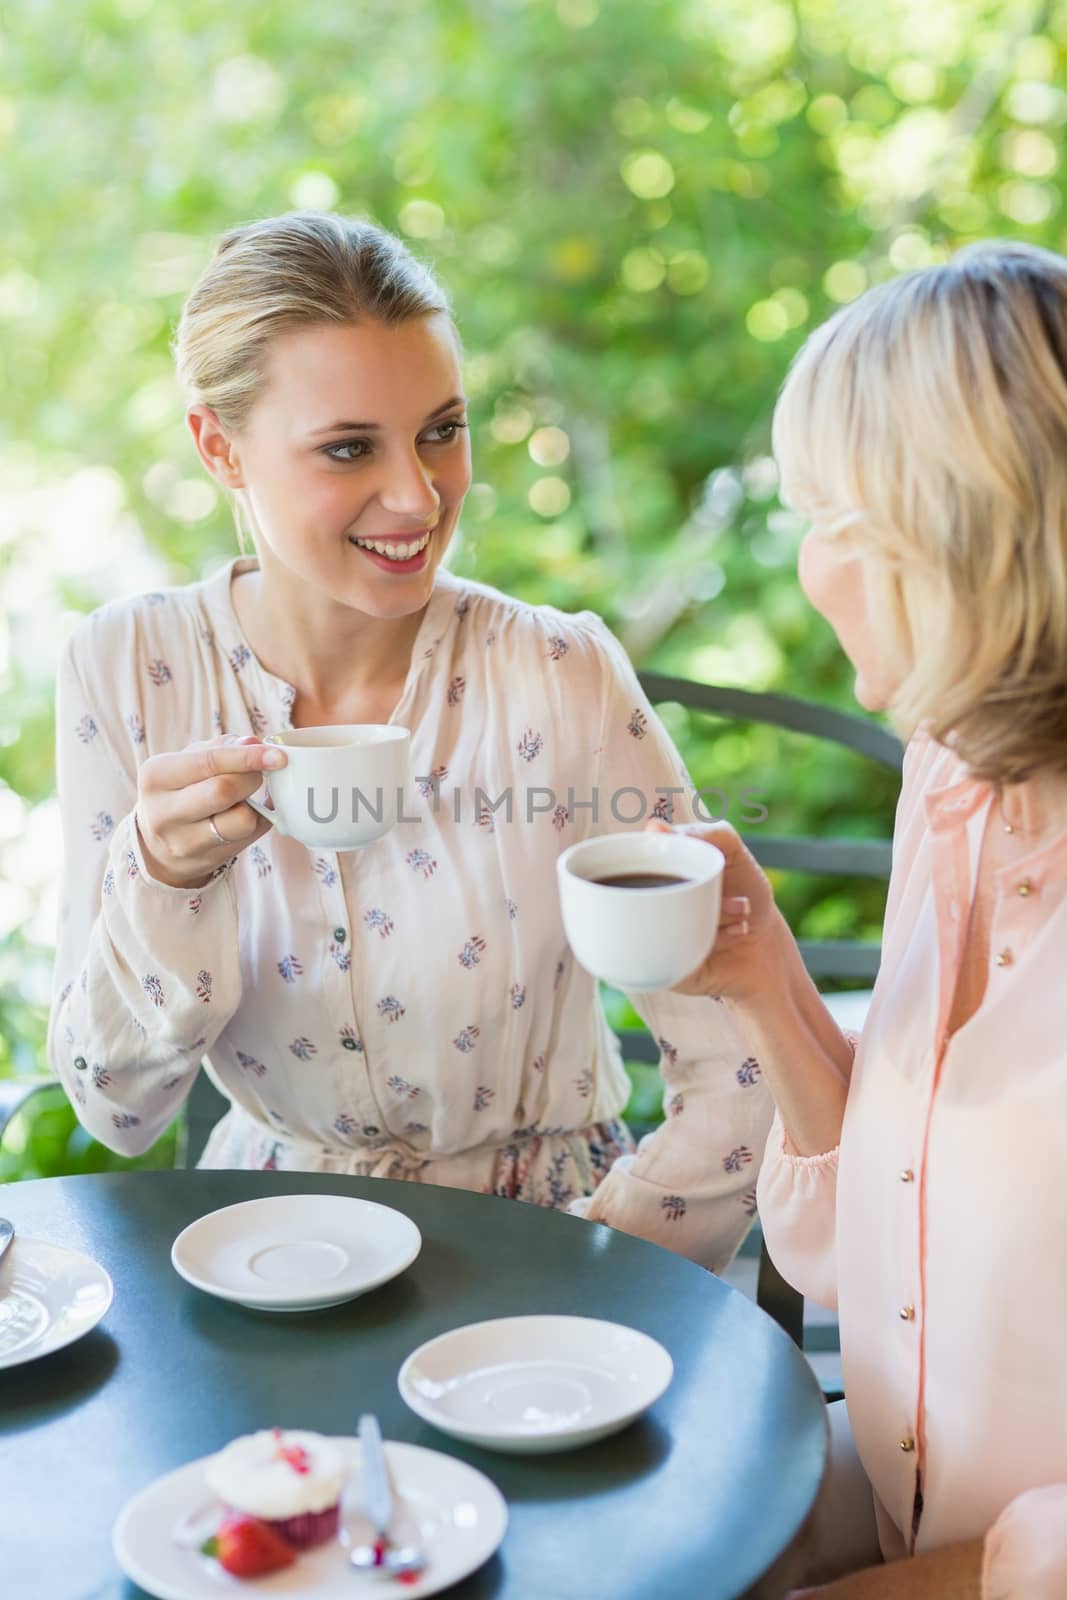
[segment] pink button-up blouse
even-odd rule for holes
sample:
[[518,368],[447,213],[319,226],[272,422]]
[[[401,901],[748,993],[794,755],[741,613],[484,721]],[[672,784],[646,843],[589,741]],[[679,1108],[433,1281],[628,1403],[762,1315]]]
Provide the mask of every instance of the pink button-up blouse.
[[909,746],[898,813],[881,970],[854,1063],[840,1147],[817,1157],[798,1157],[776,1117],[757,1191],[768,1248],[783,1274],[805,1294],[839,1312],[845,1389],[857,1447],[875,1493],[883,1553],[888,1560],[984,1535],[983,1600],[1046,1600],[1067,1595],[1067,1358],[1067,834],[997,873],[987,988],[979,1009],[954,1035],[945,1036],[963,953],[981,840],[993,796],[945,746],[919,739]]

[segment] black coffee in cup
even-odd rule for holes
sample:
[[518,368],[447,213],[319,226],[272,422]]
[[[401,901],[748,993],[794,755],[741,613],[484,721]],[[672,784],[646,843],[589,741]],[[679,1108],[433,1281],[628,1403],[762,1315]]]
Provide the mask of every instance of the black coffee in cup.
[[633,832],[589,837],[567,848],[557,860],[557,877],[564,930],[578,963],[589,973],[618,989],[640,993],[672,988],[692,972],[707,952],[718,926],[725,858],[714,846],[680,832],[665,833]]
[[637,871],[620,873],[597,877],[591,880],[601,886],[614,887],[626,889],[655,889],[683,884],[692,880],[673,874]]

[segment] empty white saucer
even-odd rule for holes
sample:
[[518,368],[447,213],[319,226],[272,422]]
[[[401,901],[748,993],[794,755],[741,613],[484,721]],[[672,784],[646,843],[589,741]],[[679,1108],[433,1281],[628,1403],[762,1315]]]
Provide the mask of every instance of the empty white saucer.
[[406,1359],[397,1378],[402,1398],[419,1416],[445,1433],[480,1446],[515,1453],[547,1453],[588,1444],[626,1426],[663,1395],[673,1376],[673,1362],[664,1347],[644,1333],[615,1323],[582,1317],[546,1315],[499,1319],[461,1327],[423,1344]]
[[222,1208],[191,1223],[175,1240],[170,1254],[174,1267],[185,1280],[208,1293],[258,1310],[293,1311],[320,1309],[358,1297],[401,1273],[417,1258],[422,1240],[417,1226],[403,1213],[378,1203],[334,1194],[275,1195]]
[[17,1233],[0,1264],[0,1370],[43,1356],[69,1344],[91,1330],[107,1312],[114,1292],[108,1272],[90,1257],[51,1242]]

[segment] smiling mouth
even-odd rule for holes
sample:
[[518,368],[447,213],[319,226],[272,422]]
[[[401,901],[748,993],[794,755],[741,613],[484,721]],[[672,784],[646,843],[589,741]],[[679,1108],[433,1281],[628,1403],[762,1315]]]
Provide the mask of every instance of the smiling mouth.
[[350,536],[350,542],[359,548],[368,550],[392,560],[401,561],[411,560],[425,549],[430,541],[431,533],[427,532],[419,537],[400,542],[383,540],[373,540]]

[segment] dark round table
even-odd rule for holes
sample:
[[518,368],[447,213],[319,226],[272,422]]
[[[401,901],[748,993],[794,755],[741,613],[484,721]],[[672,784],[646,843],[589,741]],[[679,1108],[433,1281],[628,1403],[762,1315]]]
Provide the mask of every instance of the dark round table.
[[[3,1189],[0,1207],[20,1232],[83,1250],[104,1264],[115,1282],[114,1302],[98,1328],[64,1350],[0,1373],[0,1589],[6,1600],[131,1600],[144,1593],[121,1575],[111,1551],[111,1525],[124,1502],[153,1478],[257,1428],[274,1424],[343,1433],[365,1409],[378,1411],[385,1436],[441,1450],[474,1464],[496,1482],[509,1504],[509,1530],[496,1557],[448,1594],[462,1600],[731,1600],[743,1596],[780,1597],[789,1588],[790,1550],[810,1511],[825,1467],[826,1431],[820,1391],[797,1349],[768,1317],[713,1275],[659,1247],[577,1218],[502,1199],[411,1183],[294,1174],[198,1171],[104,1175],[25,1182]],[[420,1421],[400,1399],[395,1380],[403,1358],[425,1339],[466,1322],[529,1313],[583,1314],[627,1323],[661,1340],[676,1363],[673,1384],[654,1409],[627,1430],[580,1450],[545,1456],[509,1456],[467,1446]],[[196,1291],[177,1276],[168,1259],[172,1240],[187,1223],[216,1208],[261,1195],[328,1191],[372,1199],[409,1214],[423,1234],[423,1251],[408,1272],[364,1297],[329,1310],[297,1315],[254,1312]]]

